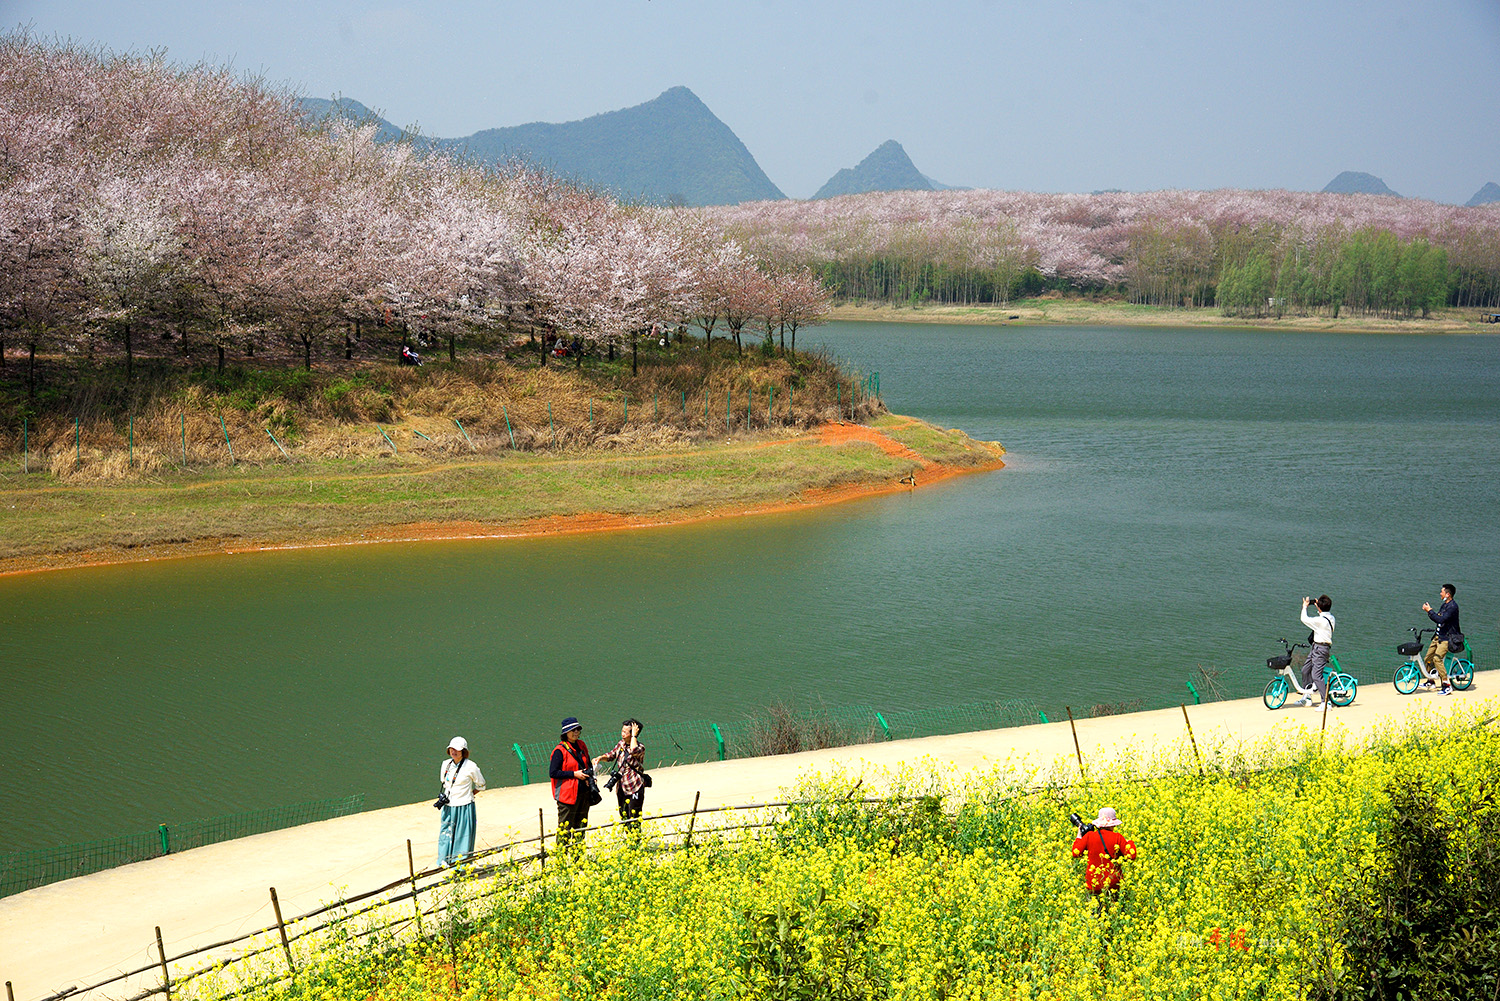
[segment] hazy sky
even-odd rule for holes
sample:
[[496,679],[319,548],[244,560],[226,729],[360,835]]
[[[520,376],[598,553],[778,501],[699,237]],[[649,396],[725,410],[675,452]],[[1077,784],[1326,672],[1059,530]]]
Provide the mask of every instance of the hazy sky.
[[900,141],[920,171],[947,184],[1037,191],[1234,187],[1318,190],[1343,169],[1374,173],[1403,195],[1461,203],[1500,174],[1500,0],[1106,0],[920,3],[753,0],[558,0],[408,3],[347,0],[157,0],[0,0],[0,25],[132,53],[162,48],[173,62],[227,64],[317,97],[353,97],[395,122],[441,138],[534,121],[568,121],[645,102],[673,85],[686,85],[741,138],[773,182],[793,197],[807,197],[839,168],[854,165],[886,138]]

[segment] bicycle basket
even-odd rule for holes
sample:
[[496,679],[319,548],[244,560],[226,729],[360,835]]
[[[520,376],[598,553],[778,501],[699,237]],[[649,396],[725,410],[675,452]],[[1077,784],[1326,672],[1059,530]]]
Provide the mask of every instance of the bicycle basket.
[[1422,649],[1422,645],[1418,642],[1407,642],[1398,645],[1397,650],[1398,654],[1405,656],[1411,656],[1419,653]]
[[1292,659],[1290,655],[1283,655],[1276,657],[1268,658],[1267,663],[1267,667],[1272,670],[1279,671],[1290,665]]

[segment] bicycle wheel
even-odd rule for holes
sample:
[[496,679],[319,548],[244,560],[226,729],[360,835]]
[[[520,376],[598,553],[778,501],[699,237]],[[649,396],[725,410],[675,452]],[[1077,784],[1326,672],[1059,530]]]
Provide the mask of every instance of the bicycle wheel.
[[1289,683],[1285,677],[1278,677],[1271,680],[1267,685],[1263,695],[1263,700],[1268,709],[1274,710],[1279,708],[1285,703],[1289,690]]
[[1398,692],[1404,695],[1410,695],[1416,690],[1420,681],[1420,673],[1415,663],[1409,661],[1396,668],[1393,683]]
[[1447,668],[1451,685],[1455,690],[1467,690],[1473,683],[1473,667],[1472,662],[1466,659],[1452,658],[1447,661]]
[[1332,681],[1329,687],[1329,699],[1336,707],[1346,707],[1354,701],[1357,693],[1357,679],[1347,674],[1340,673]]

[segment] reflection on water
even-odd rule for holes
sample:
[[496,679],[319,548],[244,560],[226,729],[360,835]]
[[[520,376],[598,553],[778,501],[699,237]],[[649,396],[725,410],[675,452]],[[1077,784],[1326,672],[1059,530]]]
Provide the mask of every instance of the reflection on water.
[[[1008,469],[823,510],[588,537],[412,544],[228,556],[23,576],[0,581],[0,848],[59,843],[300,800],[363,792],[370,807],[428,796],[448,737],[465,734],[482,764],[504,760],[511,742],[550,738],[560,717],[576,713],[599,743],[627,716],[663,720],[734,719],[774,699],[895,708],[1025,696],[1046,707],[1177,697],[1192,664],[1255,665],[1280,636],[1297,632],[1297,598],[1330,592],[1346,649],[1393,645],[1443,580],[1455,581],[1469,631],[1495,626],[1500,380],[1496,338],[828,324],[811,334],[862,371],[877,371],[890,408],[1006,444]],[[1265,680],[1245,669],[1236,679],[1252,695]],[[1464,373],[1434,391],[1432,372]]]

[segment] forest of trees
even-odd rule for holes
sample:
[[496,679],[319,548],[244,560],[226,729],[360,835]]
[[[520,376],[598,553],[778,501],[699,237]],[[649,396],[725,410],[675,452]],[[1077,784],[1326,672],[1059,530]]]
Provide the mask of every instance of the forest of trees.
[[1225,190],[1075,195],[988,191],[881,192],[810,202],[766,202],[694,210],[759,257],[785,265],[811,266],[838,297],[898,302],[999,303],[1052,288],[1069,294],[1117,294],[1137,303],[1171,306],[1215,306],[1239,316],[1281,312],[1415,316],[1442,306],[1500,307],[1500,205],[1460,207],[1395,197]]
[[174,68],[157,59],[120,56],[39,40],[21,32],[0,36],[0,367],[8,345],[25,351],[28,391],[33,391],[37,353],[88,358],[101,351],[124,355],[127,379],[136,353],[210,353],[221,370],[227,358],[292,351],[304,365],[413,337],[481,348],[535,335],[567,337],[591,349],[614,346],[655,325],[699,325],[711,340],[718,325],[738,343],[744,328],[764,334],[818,321],[828,307],[828,294],[811,268],[760,261],[701,220],[653,207],[623,205],[522,166],[496,171],[376,138],[376,126],[335,119],[307,125],[295,96],[214,68]]

